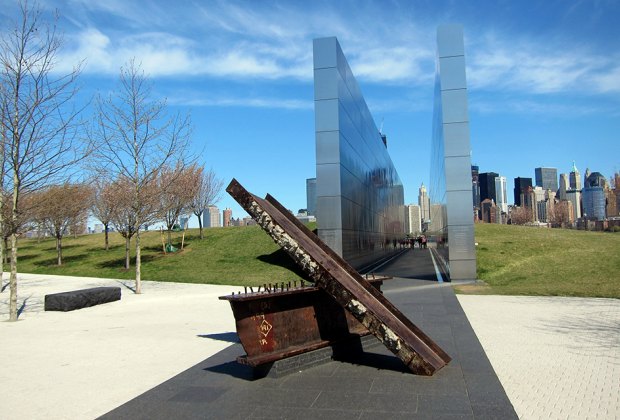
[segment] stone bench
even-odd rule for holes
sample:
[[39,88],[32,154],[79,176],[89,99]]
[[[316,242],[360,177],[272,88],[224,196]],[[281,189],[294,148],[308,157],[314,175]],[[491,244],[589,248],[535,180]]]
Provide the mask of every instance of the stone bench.
[[84,289],[45,295],[44,311],[69,311],[97,305],[110,302],[116,301],[121,299],[121,287],[96,287],[94,288]]

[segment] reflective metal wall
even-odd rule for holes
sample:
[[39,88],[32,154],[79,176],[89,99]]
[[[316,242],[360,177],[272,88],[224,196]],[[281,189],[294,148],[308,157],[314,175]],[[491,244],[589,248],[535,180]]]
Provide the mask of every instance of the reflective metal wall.
[[437,244],[437,248],[448,268],[451,280],[476,279],[476,264],[473,217],[471,202],[471,175],[470,136],[468,116],[463,31],[462,25],[443,25],[438,28],[437,37],[437,57],[431,162],[431,184],[429,190],[431,201],[431,225],[434,231],[429,233]]
[[317,196],[316,217],[319,237],[356,268],[361,269],[395,251],[398,246],[397,241],[405,236],[404,205],[403,186],[390,158],[387,150],[339,44],[335,37],[314,39],[314,72]]

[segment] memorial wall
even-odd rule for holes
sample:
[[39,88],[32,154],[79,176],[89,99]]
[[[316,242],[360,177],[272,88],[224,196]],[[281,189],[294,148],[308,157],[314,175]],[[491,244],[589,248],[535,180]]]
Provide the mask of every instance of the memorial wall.
[[428,233],[436,244],[436,254],[447,270],[451,280],[476,279],[476,257],[475,252],[471,181],[471,153],[467,98],[463,29],[461,25],[441,25],[437,32],[437,54],[431,161],[431,168],[429,193],[431,200],[431,224],[433,230]]
[[335,37],[314,39],[314,88],[315,104],[317,225],[319,237],[354,267],[361,270],[397,251],[399,242],[405,235],[404,204],[404,193],[401,181],[388,153],[385,140],[379,132],[338,42]]

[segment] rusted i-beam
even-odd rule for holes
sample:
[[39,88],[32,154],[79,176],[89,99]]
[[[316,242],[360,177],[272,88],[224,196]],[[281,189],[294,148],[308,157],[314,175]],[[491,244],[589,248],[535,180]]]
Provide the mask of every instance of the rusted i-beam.
[[273,239],[279,246],[289,254],[317,285],[328,292],[336,302],[346,309],[391,351],[400,358],[411,371],[418,374],[431,375],[451,360],[449,356],[349,265],[292,216],[286,209],[271,196],[262,199],[248,192],[237,180],[233,179],[227,188],[227,192],[236,200]]

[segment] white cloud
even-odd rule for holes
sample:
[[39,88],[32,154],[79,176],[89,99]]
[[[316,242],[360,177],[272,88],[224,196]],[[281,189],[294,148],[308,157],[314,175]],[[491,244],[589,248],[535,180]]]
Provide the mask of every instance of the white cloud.
[[545,46],[533,41],[512,42],[486,39],[477,45],[473,45],[467,58],[468,64],[467,78],[469,86],[473,89],[515,91],[528,94],[539,94],[579,92],[589,94],[620,92],[620,83],[616,76],[620,69],[612,65],[615,60],[592,53],[582,48],[559,49],[552,46]]
[[313,109],[315,103],[311,100],[288,99],[270,98],[254,98],[232,97],[225,97],[205,99],[197,99],[178,97],[171,97],[168,102],[175,105],[225,107],[240,107],[263,108],[274,108],[298,110],[302,110]]

